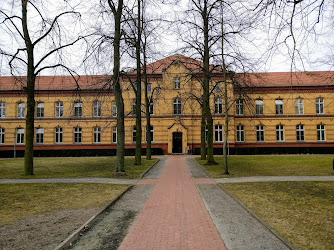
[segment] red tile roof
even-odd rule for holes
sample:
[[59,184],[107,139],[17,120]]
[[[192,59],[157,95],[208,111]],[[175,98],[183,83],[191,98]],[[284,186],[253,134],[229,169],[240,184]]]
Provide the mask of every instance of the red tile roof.
[[334,71],[311,71],[309,72],[278,72],[258,73],[236,74],[236,80],[241,86],[258,87],[275,87],[304,86],[334,86]]
[[[103,88],[108,89],[111,87],[108,81],[112,76],[104,75],[106,76],[79,76],[81,77],[75,76],[76,80],[74,80],[72,76],[40,76],[36,78],[35,86],[35,90],[74,90],[78,89],[85,90],[98,90]],[[0,76],[0,91],[18,90],[22,90],[26,85],[26,77]]]

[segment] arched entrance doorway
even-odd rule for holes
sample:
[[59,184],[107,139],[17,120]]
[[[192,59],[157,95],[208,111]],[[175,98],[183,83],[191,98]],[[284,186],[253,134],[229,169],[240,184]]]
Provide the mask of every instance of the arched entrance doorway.
[[174,132],[172,133],[173,137],[172,142],[173,143],[172,148],[172,153],[175,154],[181,154],[182,152],[182,132]]

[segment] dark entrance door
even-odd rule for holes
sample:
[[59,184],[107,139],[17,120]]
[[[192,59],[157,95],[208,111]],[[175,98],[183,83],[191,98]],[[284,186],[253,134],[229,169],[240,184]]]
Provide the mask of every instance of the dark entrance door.
[[177,153],[181,154],[182,152],[182,132],[174,132],[173,135],[173,144],[172,153]]

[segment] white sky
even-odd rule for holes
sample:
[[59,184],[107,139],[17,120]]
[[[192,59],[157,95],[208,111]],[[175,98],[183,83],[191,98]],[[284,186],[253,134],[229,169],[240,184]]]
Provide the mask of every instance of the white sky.
[[[334,62],[333,64],[334,53],[333,49],[334,35],[332,31],[333,27],[333,21],[332,16],[333,10],[329,8],[324,14],[324,17],[316,27],[317,36],[310,35],[305,38],[302,34],[296,31],[296,35],[298,43],[298,49],[300,49],[303,60],[297,60],[294,70],[333,70]],[[286,71],[290,71],[291,67],[291,61],[288,49],[292,47],[291,38],[287,46],[281,46],[272,51],[274,51],[265,63],[257,63],[256,71],[269,71],[273,72]],[[90,10],[86,13],[82,13],[83,23],[76,22],[72,19],[66,18],[61,21],[67,24],[67,29],[71,35],[83,30],[86,32],[90,29],[90,24],[94,24],[98,22],[97,16],[90,13],[97,7],[98,0],[84,1],[84,5],[79,5],[80,9]],[[178,35],[173,32],[173,26],[164,29],[165,32],[161,34],[159,44],[154,47],[157,52],[154,58],[157,59],[173,54],[181,46]],[[252,58],[258,58],[265,50],[267,44],[268,46],[267,33],[259,29],[250,35],[254,37],[254,45],[243,43],[240,47]],[[166,18],[174,18],[179,12],[185,8],[187,4],[187,0],[183,0],[176,4],[162,4],[153,6],[149,14],[160,15]],[[70,48],[65,59],[66,65],[75,69],[79,67],[81,63],[85,48],[82,43],[79,46]],[[9,39],[9,36],[0,29],[0,48],[9,51],[14,52],[17,44],[15,39]],[[86,71],[82,69],[77,71],[81,74],[90,73],[112,73],[112,64],[110,59],[105,65],[101,66],[101,70],[92,70]],[[0,75],[9,75],[8,62],[9,61],[0,56]],[[46,4],[46,1],[40,0],[35,0],[44,2],[45,7],[53,10],[57,9],[56,1],[64,2],[60,0],[53,0]],[[39,53],[35,56],[37,60],[40,56],[48,50],[48,44],[44,43],[38,49]],[[122,67],[128,67],[135,64],[124,57],[122,63]],[[10,8],[5,3],[13,0],[4,0],[0,5],[1,10]],[[36,12],[30,16],[31,20],[37,20]],[[55,74],[55,72],[47,71],[42,74]],[[106,54],[106,61],[113,54]],[[79,2],[81,0],[71,1],[73,7],[75,2]],[[295,27],[300,26],[297,19]],[[50,18],[56,12],[50,12]],[[0,16],[0,24],[4,17]],[[18,15],[21,10],[16,8]],[[57,56],[51,59],[56,60]],[[33,31],[34,27],[30,29]],[[112,52],[112,45],[110,49]]]

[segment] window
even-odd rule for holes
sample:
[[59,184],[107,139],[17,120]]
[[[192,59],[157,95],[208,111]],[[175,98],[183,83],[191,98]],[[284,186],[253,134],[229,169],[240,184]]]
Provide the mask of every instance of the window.
[[237,125],[237,132],[236,130],[237,134],[237,142],[244,142],[244,127],[243,125],[239,125],[238,127]]
[[74,116],[77,117],[81,117],[82,115],[82,102],[75,102],[74,105]]
[[323,98],[316,98],[316,114],[319,115],[324,114],[324,102]]
[[319,124],[321,125],[317,125],[317,140],[320,141],[325,141],[325,125]]
[[56,102],[55,109],[55,114],[56,118],[60,118],[63,117],[63,102]]
[[180,78],[174,78],[174,88],[176,89],[180,89]]
[[134,126],[133,129],[132,133],[133,131],[133,142],[136,142],[136,126]]
[[133,99],[133,107],[132,112],[133,116],[136,116],[136,99]]
[[17,104],[17,118],[24,118],[25,116],[25,103],[21,103],[23,102]]
[[0,118],[5,118],[5,103],[4,102],[0,102]]
[[236,102],[236,115],[242,115],[244,114],[244,110],[243,101],[242,99],[237,99]]
[[93,137],[94,141],[92,142],[97,143],[101,143],[101,128],[99,127],[94,127],[93,130]]
[[113,143],[117,143],[117,127],[113,127],[112,130],[112,141]]
[[57,127],[56,129],[55,127],[55,143],[57,144],[61,144],[63,141],[63,129],[61,127]]
[[295,102],[296,115],[302,115],[303,113],[303,99],[296,99]]
[[276,134],[277,142],[283,142],[284,140],[284,126],[282,125],[276,125]]
[[17,128],[16,137],[16,143],[19,144],[24,144],[24,128]]
[[152,84],[148,83],[147,86],[147,93],[151,93],[152,91]]
[[283,115],[283,100],[281,99],[276,99],[275,102],[276,115]]
[[216,90],[217,92],[221,92],[221,86],[219,82],[216,84]]
[[257,127],[256,125],[256,130],[257,142],[264,142],[264,126],[262,125],[258,125]]
[[153,101],[152,99],[149,104],[149,114],[153,115],[154,112]]
[[4,144],[5,134],[5,129],[0,127],[0,144]]
[[36,128],[36,144],[43,144],[44,128]]
[[93,117],[101,117],[101,102],[99,101],[94,101],[93,106]]
[[215,125],[215,142],[223,142],[223,129],[222,125]]
[[[150,126],[150,130],[149,131],[151,138],[151,142],[155,141],[154,140],[153,137],[154,135],[153,130],[153,126]],[[147,131],[146,133],[146,143],[147,141]]]
[[257,115],[263,115],[263,100],[255,100],[256,114]]
[[304,125],[297,125],[296,128],[297,141],[304,141]]
[[42,102],[38,102],[37,104],[36,117],[39,118],[43,118],[44,116],[44,103]]
[[216,100],[215,98],[215,114],[222,114],[222,100],[221,98],[217,98]]
[[74,127],[74,143],[79,144],[81,143],[82,139],[82,129],[80,127],[76,127],[75,129]]
[[180,115],[181,113],[181,99],[177,98],[173,100],[175,101],[173,103],[174,109],[174,115]]
[[113,117],[117,117],[117,109],[116,102],[112,102],[112,115]]

